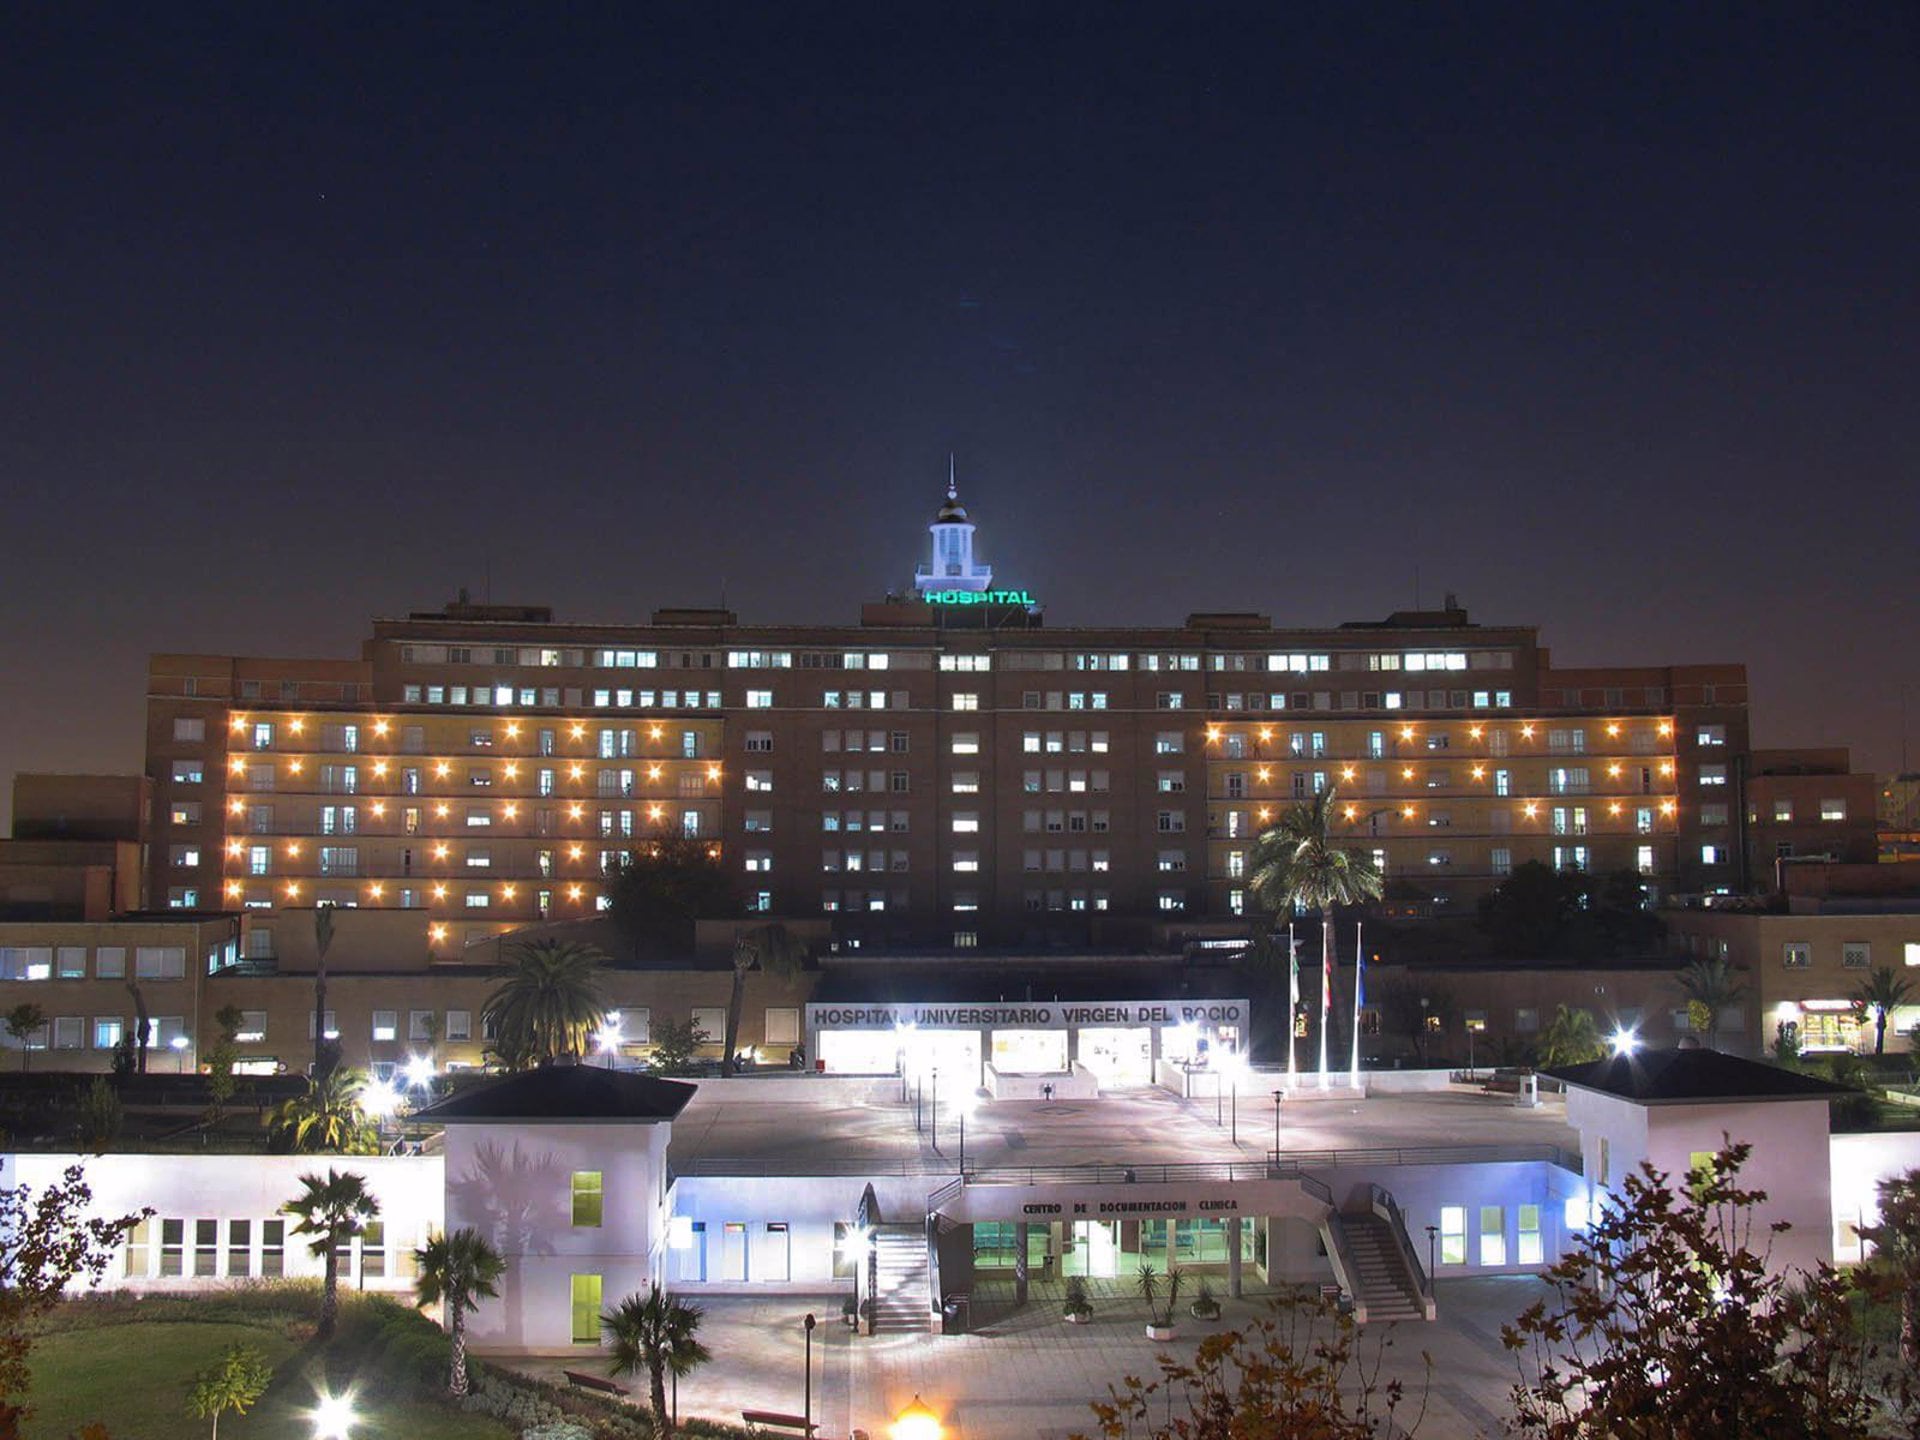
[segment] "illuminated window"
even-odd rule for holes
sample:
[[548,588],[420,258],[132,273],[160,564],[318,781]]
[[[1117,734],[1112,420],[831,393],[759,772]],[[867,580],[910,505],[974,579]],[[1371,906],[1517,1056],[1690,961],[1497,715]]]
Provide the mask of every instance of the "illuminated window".
[[600,1315],[602,1303],[602,1276],[598,1274],[572,1274],[571,1279],[571,1342],[577,1345],[594,1345],[600,1342]]
[[1441,1265],[1460,1265],[1466,1263],[1466,1231],[1465,1208],[1461,1206],[1443,1206],[1440,1211],[1440,1236],[1439,1259]]
[[603,1218],[603,1171],[574,1171],[571,1177],[571,1224],[576,1227],[601,1227]]
[[1480,1241],[1479,1263],[1484,1266],[1502,1266],[1506,1264],[1507,1249],[1504,1228],[1504,1208],[1500,1206],[1481,1206],[1479,1211]]

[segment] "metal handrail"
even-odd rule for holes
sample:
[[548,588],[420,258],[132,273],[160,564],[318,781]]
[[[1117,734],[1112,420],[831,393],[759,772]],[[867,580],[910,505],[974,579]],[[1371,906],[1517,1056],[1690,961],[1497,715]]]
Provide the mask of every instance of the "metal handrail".
[[999,1166],[979,1169],[969,1168],[963,1179],[968,1185],[1025,1185],[1045,1183],[1173,1183],[1187,1181],[1216,1181],[1261,1180],[1270,1178],[1270,1167],[1263,1161],[1242,1162],[1184,1162],[1130,1165],[1106,1163],[1050,1166]]
[[1374,1165],[1394,1166],[1467,1163],[1511,1163],[1543,1161],[1565,1168],[1578,1170],[1578,1159],[1558,1145],[1539,1143],[1305,1150],[1281,1151],[1276,1162],[1273,1151],[1268,1151],[1269,1162],[1282,1169],[1309,1167],[1316,1168]]
[[855,1177],[884,1175],[909,1177],[953,1174],[950,1163],[915,1157],[877,1157],[867,1160],[811,1156],[795,1156],[791,1161],[764,1159],[700,1157],[672,1164],[673,1174],[685,1177],[727,1177],[838,1176]]
[[1424,1304],[1431,1304],[1433,1297],[1431,1280],[1420,1263],[1407,1231],[1404,1214],[1392,1193],[1376,1183],[1369,1183],[1370,1206],[1386,1223],[1392,1233],[1397,1249],[1415,1282],[1417,1291]]
[[1353,1317],[1356,1323],[1365,1323],[1367,1316],[1365,1298],[1359,1286],[1357,1266],[1352,1255],[1344,1224],[1338,1211],[1330,1208],[1322,1222],[1326,1229],[1330,1242],[1328,1249],[1329,1258],[1342,1289],[1351,1299]]

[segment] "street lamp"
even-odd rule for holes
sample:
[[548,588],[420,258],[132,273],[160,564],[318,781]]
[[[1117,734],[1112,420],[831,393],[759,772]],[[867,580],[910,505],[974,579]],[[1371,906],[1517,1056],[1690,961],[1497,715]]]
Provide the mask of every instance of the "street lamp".
[[1428,1278],[1431,1284],[1436,1272],[1436,1246],[1438,1227],[1433,1224],[1429,1224],[1424,1227],[1429,1243],[1429,1255]]
[[1274,1105],[1274,1156],[1275,1164],[1279,1164],[1281,1143],[1281,1105],[1285,1091],[1276,1088],[1272,1093]]
[[437,1072],[437,1068],[431,1056],[411,1056],[404,1068],[405,1081],[409,1088],[424,1089],[430,1087]]
[[1636,1028],[1628,1027],[1618,1027],[1609,1039],[1614,1056],[1631,1056],[1639,1047],[1640,1043]]
[[803,1318],[804,1340],[804,1367],[805,1373],[803,1415],[805,1423],[803,1434],[807,1440],[811,1440],[814,1426],[811,1421],[811,1338],[817,1322],[813,1313],[809,1312]]
[[623,1041],[621,1011],[615,1010],[607,1013],[596,1037],[598,1049],[607,1059],[607,1068],[611,1069],[614,1065],[614,1059]]
[[351,1429],[358,1420],[350,1392],[337,1396],[322,1393],[317,1404],[309,1415],[314,1440],[350,1440]]
[[937,1126],[937,1092],[938,1070],[935,1065],[929,1069],[930,1083],[929,1094],[928,1125],[931,1138],[931,1146],[935,1153],[939,1153]]
[[891,1427],[892,1440],[942,1440],[944,1430],[938,1415],[928,1407],[916,1392],[910,1403],[896,1417]]
[[169,1043],[176,1056],[176,1074],[183,1073],[184,1054],[190,1043],[187,1037],[183,1035],[175,1035]]

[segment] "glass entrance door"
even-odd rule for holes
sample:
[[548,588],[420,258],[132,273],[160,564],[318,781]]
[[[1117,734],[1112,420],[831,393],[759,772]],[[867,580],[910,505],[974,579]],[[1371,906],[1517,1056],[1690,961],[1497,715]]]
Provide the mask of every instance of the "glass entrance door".
[[1077,1275],[1095,1278],[1113,1278],[1120,1273],[1121,1254],[1119,1244],[1118,1221],[1073,1221],[1069,1234],[1069,1245],[1063,1257],[1062,1274],[1069,1276]]

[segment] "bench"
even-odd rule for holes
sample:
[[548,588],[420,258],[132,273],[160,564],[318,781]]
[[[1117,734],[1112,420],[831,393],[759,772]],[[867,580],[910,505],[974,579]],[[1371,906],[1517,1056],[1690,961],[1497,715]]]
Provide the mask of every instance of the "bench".
[[769,1411],[742,1410],[742,1420],[747,1426],[759,1429],[791,1430],[809,1436],[818,1428],[817,1423],[810,1422],[801,1416]]
[[1497,1075],[1487,1079],[1482,1084],[1482,1093],[1519,1095],[1525,1086],[1521,1077]]
[[622,1397],[626,1396],[630,1393],[627,1388],[610,1379],[589,1373],[564,1368],[562,1373],[566,1381],[572,1386],[585,1390]]

